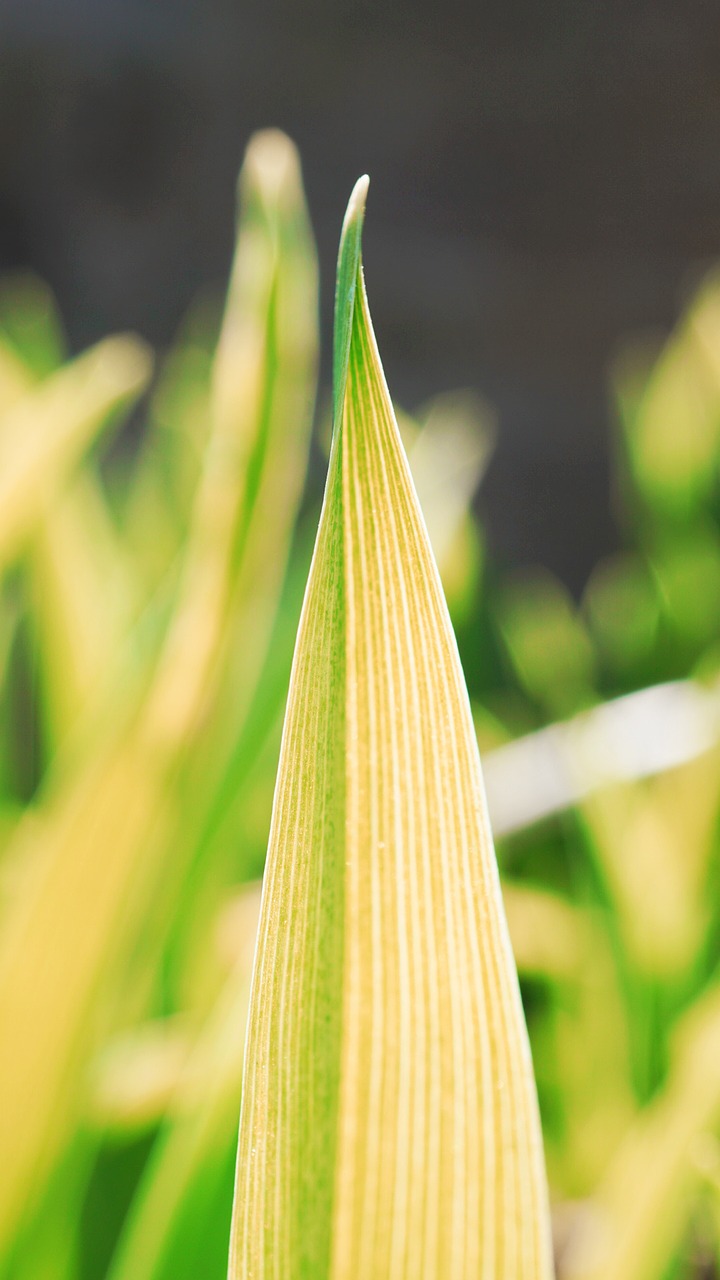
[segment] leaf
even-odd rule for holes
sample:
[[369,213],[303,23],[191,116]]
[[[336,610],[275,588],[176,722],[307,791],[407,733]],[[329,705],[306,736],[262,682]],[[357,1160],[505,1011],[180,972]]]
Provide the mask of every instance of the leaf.
[[34,623],[39,637],[39,654],[43,669],[45,711],[44,729],[53,747],[63,747],[69,733],[93,705],[107,700],[113,678],[117,679],[119,659],[125,650],[138,596],[134,570],[114,526],[100,479],[89,466],[79,468],[77,475],[40,523],[32,544],[30,560]]
[[289,139],[279,131],[264,131],[251,139],[240,176],[241,221],[227,303],[213,371],[212,426],[195,502],[178,606],[156,701],[157,721],[165,721],[169,732],[178,734],[190,727],[190,708],[198,705],[197,686],[230,651],[239,655],[230,692],[238,716],[254,690],[280,594],[287,553],[306,467],[317,351],[315,261],[308,229],[297,151]]
[[22,549],[24,542],[114,409],[138,395],[147,381],[150,371],[150,356],[140,340],[129,337],[116,337],[105,340],[48,378],[36,389],[30,391],[0,418],[0,569]]
[[647,357],[642,351],[628,352],[616,366],[613,378],[632,476],[639,495],[655,516],[680,522],[699,514],[712,500],[715,490],[720,434],[720,364],[717,353],[720,330],[720,281],[715,271],[704,280],[690,306],[649,371],[643,375]]
[[0,282],[0,345],[7,351],[12,350],[21,362],[28,375],[33,379],[43,379],[58,369],[65,357],[65,340],[55,298],[45,282],[29,272],[21,272],[3,278]]
[[[267,163],[267,139],[252,142],[241,184],[252,208],[240,220],[238,251],[254,287],[235,294],[228,307],[238,341],[246,343],[236,362],[233,412],[214,414],[181,571],[176,602],[153,674],[139,690],[137,654],[130,655],[128,678],[113,681],[110,702],[69,760],[59,760],[40,805],[22,821],[7,854],[23,870],[0,924],[0,1146],[3,1152],[3,1176],[0,1180],[0,1269],[14,1238],[29,1222],[81,1109],[87,1082],[84,1069],[97,1040],[99,1018],[115,980],[132,989],[131,958],[145,946],[156,965],[188,853],[182,838],[197,784],[192,772],[182,773],[217,691],[218,670],[227,650],[244,556],[236,557],[238,525],[245,525],[258,481],[257,455],[268,429],[268,402],[272,402],[278,313],[287,331],[286,290],[290,315],[304,317],[307,297],[287,285],[286,220],[302,220],[303,207],[296,153],[288,140],[272,134],[275,163]],[[270,542],[287,537],[294,514],[293,493],[280,485],[280,512]],[[64,379],[80,377],[80,361],[48,379],[38,397]],[[51,457],[42,471],[49,487],[57,486],[55,468],[66,463],[66,455]],[[266,607],[272,607],[275,569],[269,575]],[[305,422],[298,422],[299,439],[306,442]],[[62,425],[71,423],[64,399]],[[153,971],[146,964],[142,977],[146,984]],[[44,454],[31,454],[40,469]],[[250,229],[254,255],[245,240]]]
[[325,498],[294,658],[270,837],[247,1046],[230,1259],[230,1279],[387,1280],[422,1276],[426,1280],[545,1280],[552,1272],[541,1138],[527,1038],[502,904],[467,694],[437,572],[400,441],[373,334],[361,270],[360,243],[367,179],[359,180],[350,202],[341,240],[336,305],[334,392],[335,427]]
[[[233,523],[222,640],[215,662],[213,700],[197,748],[188,760],[183,829],[175,846],[175,863],[184,869],[193,858],[193,871],[183,879],[187,905],[201,934],[224,886],[237,880],[242,843],[235,828],[228,831],[229,808],[247,785],[249,770],[263,754],[270,734],[275,738],[281,716],[301,591],[293,592],[286,566],[306,473],[316,381],[318,337],[317,267],[296,149],[286,136],[272,129],[255,135],[249,146],[240,182],[242,221],[212,381],[214,439],[209,480],[195,510],[210,529],[217,525],[229,474],[242,463],[243,491],[239,518]],[[217,607],[210,592],[203,596],[202,540],[197,539],[200,554],[189,563],[188,582],[196,588],[177,629],[180,638],[202,637]],[[168,673],[165,703],[175,716],[189,688],[185,669]],[[261,853],[264,849],[276,752],[274,739],[266,806],[263,797]],[[280,666],[279,693],[267,705],[268,667]],[[294,617],[291,632],[286,622],[288,586]],[[181,908],[176,921],[182,935],[187,913]],[[247,811],[247,790],[255,790],[253,779],[239,804]]]
[[669,1274],[668,1267],[678,1251],[692,1211],[692,1193],[702,1160],[703,1148],[720,1121],[720,1074],[716,1068],[720,1054],[720,985],[717,974],[678,1022],[673,1031],[669,1069],[663,1086],[623,1133],[623,1139],[595,1194],[592,1213],[585,1231],[579,1231],[566,1270],[570,1280],[659,1280]]
[[177,1084],[171,1106],[136,1193],[110,1268],[108,1280],[193,1280],[200,1274],[214,1275],[213,1258],[227,1259],[227,1213],[232,1193],[235,1127],[240,1091],[250,975],[259,903],[257,886],[246,887],[232,907],[233,967]]

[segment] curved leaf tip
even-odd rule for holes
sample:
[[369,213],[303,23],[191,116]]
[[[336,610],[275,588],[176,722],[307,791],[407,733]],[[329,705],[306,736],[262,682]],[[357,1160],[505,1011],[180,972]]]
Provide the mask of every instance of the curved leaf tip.
[[357,293],[358,278],[361,267],[361,250],[362,234],[369,181],[368,175],[363,175],[357,180],[350,197],[343,223],[337,266],[335,308],[333,376],[334,397],[333,402],[333,418],[335,431],[340,425],[344,401],[354,310]]

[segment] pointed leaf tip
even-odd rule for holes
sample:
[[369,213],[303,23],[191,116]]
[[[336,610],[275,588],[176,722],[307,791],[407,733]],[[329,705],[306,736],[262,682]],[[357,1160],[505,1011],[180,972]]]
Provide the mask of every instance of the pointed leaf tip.
[[370,178],[366,174],[358,179],[353,189],[348,204],[344,224],[344,231],[358,219],[362,222],[364,215]]
[[335,428],[340,424],[345,391],[354,306],[361,260],[361,240],[369,181],[368,175],[363,175],[357,181],[350,196],[343,224],[338,258],[335,309],[333,374],[333,416]]

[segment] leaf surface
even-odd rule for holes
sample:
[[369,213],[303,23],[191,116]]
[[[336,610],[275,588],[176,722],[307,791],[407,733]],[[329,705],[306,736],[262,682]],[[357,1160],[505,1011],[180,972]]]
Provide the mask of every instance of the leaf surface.
[[334,434],[325,499],[296,647],[271,829],[246,1055],[230,1265],[231,1280],[379,1280],[477,1280],[542,1280],[552,1274],[540,1130],[528,1044],[500,892],[468,699],[442,590],[395,421],[371,325],[361,268],[360,243],[367,179],[359,180],[350,202],[341,240],[336,304]]

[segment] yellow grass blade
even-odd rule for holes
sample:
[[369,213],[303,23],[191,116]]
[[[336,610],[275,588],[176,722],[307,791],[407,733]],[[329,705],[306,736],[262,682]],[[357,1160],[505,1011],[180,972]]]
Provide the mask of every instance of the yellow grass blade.
[[552,1274],[545,1178],[530,1056],[503,909],[467,695],[436,568],[397,430],[370,322],[360,263],[360,238],[367,180],[359,181],[348,208],[338,264],[335,366],[335,432],[323,512],[298,636],[274,807],[252,998],[240,1132],[230,1266],[231,1280],[401,1280],[544,1280]]

